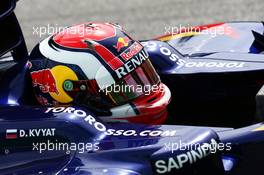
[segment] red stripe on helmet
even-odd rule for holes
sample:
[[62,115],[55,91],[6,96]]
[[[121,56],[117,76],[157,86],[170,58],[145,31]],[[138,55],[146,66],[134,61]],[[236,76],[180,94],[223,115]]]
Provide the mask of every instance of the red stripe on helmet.
[[96,45],[95,48],[96,51],[101,58],[103,58],[106,63],[114,70],[115,70],[120,67],[124,64],[122,61],[106,48],[104,46],[100,45]]

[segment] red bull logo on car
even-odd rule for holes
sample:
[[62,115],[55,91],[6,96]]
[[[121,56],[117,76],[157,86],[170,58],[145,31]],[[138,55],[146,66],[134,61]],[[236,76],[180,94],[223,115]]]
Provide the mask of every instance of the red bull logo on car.
[[128,47],[129,43],[131,40],[127,37],[119,37],[117,43],[117,44],[113,47],[117,49],[117,52],[120,52],[121,49],[125,47]]
[[50,69],[43,69],[45,70],[36,71],[31,73],[32,78],[32,82],[34,87],[39,86],[40,90],[44,93],[54,92],[54,93],[58,94],[58,91],[56,87],[56,82],[54,77]]

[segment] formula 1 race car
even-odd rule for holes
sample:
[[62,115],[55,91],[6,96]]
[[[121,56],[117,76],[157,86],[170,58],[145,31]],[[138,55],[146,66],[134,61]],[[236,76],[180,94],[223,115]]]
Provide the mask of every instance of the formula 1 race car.
[[[264,135],[263,136],[264,127],[262,123],[239,129],[206,127],[161,125],[150,125],[111,123],[105,123],[87,109],[79,106],[62,107],[33,107],[38,104],[32,93],[31,79],[26,65],[28,57],[26,46],[19,24],[13,11],[16,4],[16,0],[0,1],[0,26],[6,26],[0,28],[1,41],[0,46],[1,56],[11,51],[12,57],[2,56],[0,66],[1,85],[0,90],[0,174],[8,175],[15,174],[20,175],[51,174],[66,175],[70,174],[83,175],[108,175],[179,174],[223,174],[240,175],[252,173],[256,174],[262,171]],[[172,104],[181,109],[170,109],[170,115],[175,116],[183,113],[192,120],[189,105],[194,109],[193,113],[197,112],[197,121],[199,114],[208,112],[212,104],[205,103],[203,110],[195,110],[195,105],[202,105],[200,100],[210,103],[209,94],[213,94],[212,99],[220,99],[225,91],[224,98],[237,100],[242,104],[240,97],[252,101],[253,105],[256,92],[260,88],[259,82],[261,71],[261,53],[261,37],[257,33],[261,33],[263,28],[261,23],[232,23],[220,25],[231,25],[239,34],[245,26],[247,35],[243,35],[249,37],[249,27],[257,37],[246,40],[255,43],[249,53],[245,53],[248,48],[240,47],[238,41],[231,44],[233,49],[238,49],[242,53],[224,52],[226,49],[212,50],[203,50],[208,41],[210,46],[215,45],[217,41],[224,38],[215,38],[209,41],[205,40],[203,45],[199,47],[200,51],[195,53],[190,51],[185,44],[189,44],[199,42],[199,37],[207,37],[198,35],[182,37],[186,34],[179,34],[173,39],[167,36],[158,38],[159,40],[143,42],[151,56],[152,61],[163,80],[172,89],[175,100]],[[185,95],[177,92],[181,89],[186,93],[186,99],[182,105],[176,99],[185,100],[180,97]],[[202,124],[210,123],[208,119],[198,118]],[[253,109],[245,108],[245,113],[249,113],[253,116]],[[225,103],[218,106],[222,110],[226,109]],[[216,120],[215,115],[218,111],[213,113],[210,120]],[[231,36],[237,37],[240,35],[233,32]],[[229,87],[226,82],[234,83]],[[207,81],[213,82],[211,87]],[[246,56],[238,59],[237,56]],[[208,86],[203,85],[206,81]],[[244,120],[240,118],[237,122]],[[214,74],[217,79],[213,79]]]
[[[163,83],[167,85],[172,93],[172,101],[168,107],[169,117],[166,124],[179,124],[202,125],[233,127],[239,127],[244,126],[255,121],[255,112],[256,108],[255,99],[256,94],[263,84],[262,76],[263,72],[263,65],[264,35],[263,37],[264,27],[262,22],[233,22],[194,27],[183,30],[177,33],[171,33],[154,39],[141,42],[149,53],[150,59],[161,79]],[[6,85],[1,87],[1,104],[11,104],[14,102],[23,105],[36,105],[35,98],[32,94],[31,81],[26,66],[28,54],[22,33],[11,9],[6,13],[3,5],[1,20],[1,26],[6,26],[0,30],[2,36],[1,48],[1,53],[5,53],[13,49],[12,55],[14,60],[10,57],[1,59],[1,76],[2,82]],[[15,93],[11,97],[7,94]]]

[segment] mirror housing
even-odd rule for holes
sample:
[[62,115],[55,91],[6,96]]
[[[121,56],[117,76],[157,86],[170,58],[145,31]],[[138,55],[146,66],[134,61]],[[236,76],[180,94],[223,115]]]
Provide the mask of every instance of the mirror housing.
[[0,20],[1,20],[10,15],[14,10],[16,6],[16,0],[1,0],[0,3]]
[[19,23],[14,13],[14,10],[16,6],[16,0],[1,0],[0,3],[0,36],[1,40],[0,45],[0,57],[7,53],[7,52],[11,52],[12,55],[15,61],[27,60],[28,56],[27,48],[24,39]]

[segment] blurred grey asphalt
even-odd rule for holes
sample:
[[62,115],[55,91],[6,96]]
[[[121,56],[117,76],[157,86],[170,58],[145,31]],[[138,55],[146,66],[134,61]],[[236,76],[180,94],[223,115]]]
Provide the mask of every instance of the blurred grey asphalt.
[[261,21],[264,17],[264,0],[20,0],[17,6],[16,12],[19,20],[21,22],[25,37],[30,50],[38,42],[46,36],[39,37],[34,30],[41,26],[67,26],[78,23],[90,21],[99,21],[116,22],[124,26],[125,30],[137,39],[146,39],[166,33],[165,27],[182,25],[182,26],[203,24],[224,21]]

